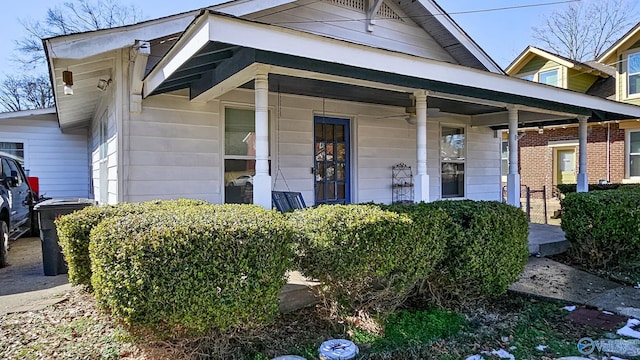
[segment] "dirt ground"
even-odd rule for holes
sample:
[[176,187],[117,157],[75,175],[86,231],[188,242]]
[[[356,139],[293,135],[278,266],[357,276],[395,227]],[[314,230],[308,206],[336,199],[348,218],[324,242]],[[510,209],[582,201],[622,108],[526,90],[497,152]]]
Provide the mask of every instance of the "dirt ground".
[[38,237],[31,237],[19,239],[10,243],[9,258],[9,266],[0,269],[0,315],[13,312],[31,310],[39,307],[46,303],[55,302],[55,295],[63,294],[71,289],[67,275],[45,276],[43,271],[41,241]]

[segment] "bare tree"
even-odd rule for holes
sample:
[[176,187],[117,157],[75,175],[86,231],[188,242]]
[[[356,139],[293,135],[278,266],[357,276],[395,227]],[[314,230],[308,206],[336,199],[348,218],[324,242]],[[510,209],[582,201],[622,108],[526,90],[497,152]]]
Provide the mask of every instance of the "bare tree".
[[533,38],[538,41],[547,49],[574,60],[583,61],[595,59],[636,22],[637,15],[635,0],[594,0],[573,3],[561,10],[557,10],[551,13],[540,27],[533,27]]
[[22,86],[27,107],[33,109],[45,108],[52,107],[54,104],[51,86],[49,78],[41,75],[41,76],[23,78],[22,82]]
[[133,5],[123,5],[114,0],[73,0],[48,9],[46,17],[42,21],[20,20],[28,35],[16,42],[17,50],[20,55],[16,60],[26,68],[32,68],[44,64],[45,59],[41,39],[63,35],[122,26],[142,20],[142,12]]
[[53,94],[49,78],[46,74],[45,66],[46,60],[41,39],[57,36],[127,25],[142,20],[142,12],[133,5],[123,5],[114,0],[70,0],[47,10],[46,17],[41,21],[27,20],[20,20],[26,32],[26,36],[16,42],[16,52],[14,59],[21,66],[23,70],[42,75],[24,76],[16,75],[6,76],[0,83],[0,106],[6,111],[16,111],[52,107],[54,103]]
[[14,76],[7,76],[0,85],[0,105],[7,111],[19,111],[24,109],[24,105],[22,101],[23,97],[23,92],[21,79]]

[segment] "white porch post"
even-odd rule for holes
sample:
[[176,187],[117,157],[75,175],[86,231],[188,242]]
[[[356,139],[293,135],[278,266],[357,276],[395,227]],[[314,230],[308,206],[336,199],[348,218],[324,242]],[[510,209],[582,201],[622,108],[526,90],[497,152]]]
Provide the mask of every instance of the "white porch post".
[[415,202],[429,202],[429,176],[427,173],[427,99],[428,91],[420,90],[413,93],[416,99],[417,136],[416,149],[417,172],[415,178],[415,182],[414,186],[415,192]]
[[587,121],[588,117],[582,115],[579,119],[579,170],[577,180],[577,185],[576,192],[588,192],[588,185],[587,162]]
[[518,171],[518,107],[516,106],[508,106],[509,128],[509,172],[507,176],[507,203],[513,206],[520,208],[520,175]]
[[271,177],[269,174],[268,155],[269,157],[268,116],[268,70],[260,68],[256,70],[255,79],[255,136],[256,142],[255,146],[256,170],[253,183],[253,203],[268,209],[272,209],[271,188]]

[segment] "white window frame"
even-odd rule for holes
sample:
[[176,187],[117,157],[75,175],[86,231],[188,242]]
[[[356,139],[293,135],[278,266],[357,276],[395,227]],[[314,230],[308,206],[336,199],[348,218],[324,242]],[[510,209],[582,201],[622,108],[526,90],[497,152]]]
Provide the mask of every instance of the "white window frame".
[[[536,82],[543,84],[549,85],[561,88],[563,87],[563,82],[561,68],[559,67],[553,67],[555,68],[550,68],[538,71],[536,74]],[[540,80],[540,76],[545,73],[549,73],[551,72],[556,72],[557,80],[557,84],[550,84],[542,83]]]
[[[468,198],[468,161],[467,163],[468,155],[468,131],[467,126],[463,124],[447,123],[440,123],[439,130],[438,148],[439,150],[439,166],[440,190],[440,198],[448,200],[460,200]],[[462,129],[464,136],[464,160],[450,160],[444,161],[442,158],[442,144],[443,128],[445,127]],[[464,165],[463,184],[463,196],[444,196],[443,192],[442,165],[444,163],[456,163]]]
[[[221,102],[220,113],[220,142],[219,153],[220,157],[220,203],[224,204],[226,200],[225,197],[225,160],[255,160],[255,156],[231,155],[226,154],[225,134],[226,128],[226,109],[248,110],[255,111],[255,107],[251,104],[224,101],[226,102]],[[275,145],[278,141],[276,128],[278,128],[277,121],[272,115],[274,112],[272,106],[268,106],[268,111],[269,151],[268,161],[270,162],[270,169],[272,181],[271,187],[273,188],[275,178],[274,174],[278,162]]]
[[105,160],[108,158],[109,126],[108,113],[108,109],[105,109],[99,119],[98,124],[98,152],[100,160]]
[[629,57],[633,55],[640,55],[640,50],[639,52],[637,48],[623,53],[624,63],[624,78],[626,83],[625,90],[625,96],[627,99],[636,98],[640,98],[640,88],[637,93],[631,94],[630,91],[630,83],[629,79],[631,75],[640,75],[640,72],[632,74],[629,71]]
[[631,155],[640,155],[640,153],[631,153],[631,133],[640,133],[640,129],[636,130],[626,130],[625,133],[625,178],[630,179],[636,179],[640,180],[640,175],[636,175],[632,176],[630,167]]
[[23,156],[24,162],[23,167],[25,170],[29,169],[28,164],[29,166],[28,149],[28,141],[24,139],[8,138],[0,138],[0,143],[21,143],[23,146]]
[[[507,174],[509,170],[509,140],[507,137],[506,139],[501,137],[500,146],[500,155],[501,153],[500,160],[501,181],[506,183],[507,179],[507,175],[503,175],[502,172],[502,164],[503,160],[507,160]],[[505,144],[506,142],[507,146],[506,159],[504,156],[503,158],[502,149],[504,142]]]

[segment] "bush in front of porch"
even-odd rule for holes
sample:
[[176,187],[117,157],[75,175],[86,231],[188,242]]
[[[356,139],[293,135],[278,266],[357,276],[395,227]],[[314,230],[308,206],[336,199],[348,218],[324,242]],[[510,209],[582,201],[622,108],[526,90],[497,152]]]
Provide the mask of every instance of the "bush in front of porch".
[[419,204],[382,206],[391,211],[408,214],[416,221],[435,211],[443,211],[449,218],[445,234],[438,239],[439,243],[445,245],[445,253],[435,269],[423,279],[418,292],[430,302],[447,307],[454,307],[461,303],[483,298],[500,296],[505,293],[509,285],[516,281],[524,269],[529,254],[528,247],[528,223],[525,214],[521,210],[500,202],[463,200],[449,201],[445,200]]
[[87,207],[83,209],[61,217],[55,221],[59,242],[68,265],[69,281],[75,285],[83,285],[91,288],[91,265],[89,253],[90,232],[105,219],[115,216],[121,216],[132,213],[142,213],[156,209],[174,209],[179,212],[181,208],[209,204],[205,201],[192,199],[179,199],[177,200],[158,200],[139,203],[120,203],[116,205],[95,206]]
[[321,293],[324,297],[351,315],[360,311],[387,314],[392,312],[405,301],[419,280],[429,275],[442,258],[446,243],[441,240],[446,234],[451,221],[442,210],[435,209],[418,219],[384,210],[374,205],[324,205],[287,214],[288,219],[295,231],[294,240],[297,246],[296,261],[298,268],[304,275],[322,281]]
[[144,212],[135,212],[103,220],[91,233],[90,252],[94,293],[98,303],[129,324],[146,326],[158,330],[192,334],[204,333],[213,328],[224,329],[236,326],[255,326],[273,321],[278,312],[278,294],[286,282],[285,273],[291,266],[292,255],[291,242],[292,231],[281,214],[250,205],[205,205],[181,207],[179,211],[157,208]]
[[562,213],[562,228],[571,244],[568,254],[571,260],[587,269],[617,270],[622,269],[639,271],[640,267],[640,194],[639,187],[622,187],[616,190],[569,194],[561,201]]

